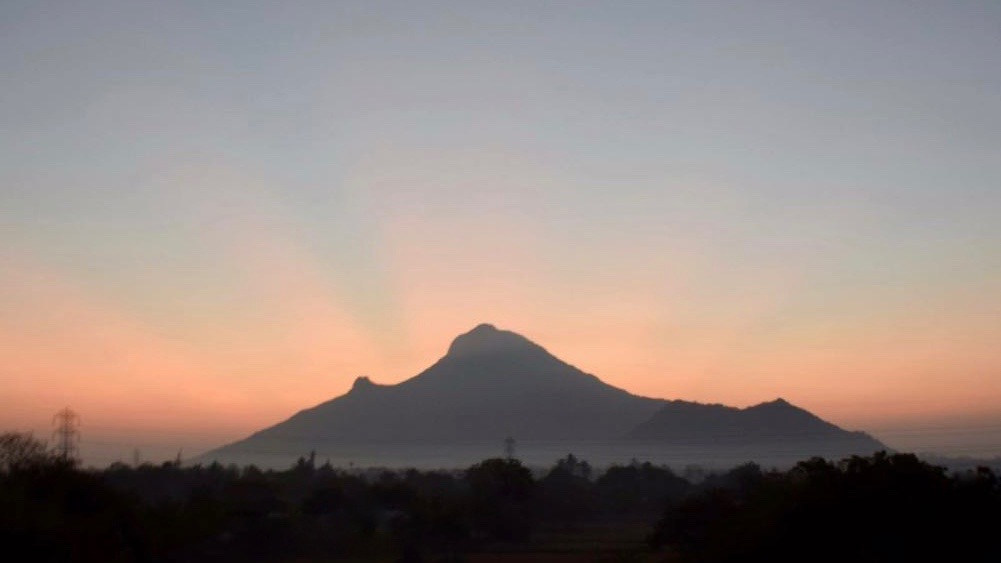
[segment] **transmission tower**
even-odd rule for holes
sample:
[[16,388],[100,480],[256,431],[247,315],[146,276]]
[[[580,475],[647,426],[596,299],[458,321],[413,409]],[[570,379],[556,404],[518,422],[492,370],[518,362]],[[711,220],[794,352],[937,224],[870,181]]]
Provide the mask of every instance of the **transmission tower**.
[[513,437],[509,436],[504,440],[504,444],[505,458],[509,460],[515,459],[515,452],[516,442]]
[[56,447],[58,453],[62,460],[69,462],[75,461],[78,453],[78,448],[77,443],[80,436],[79,428],[78,428],[80,420],[78,415],[67,407],[61,410],[53,416],[53,422],[55,426],[53,435],[57,443]]

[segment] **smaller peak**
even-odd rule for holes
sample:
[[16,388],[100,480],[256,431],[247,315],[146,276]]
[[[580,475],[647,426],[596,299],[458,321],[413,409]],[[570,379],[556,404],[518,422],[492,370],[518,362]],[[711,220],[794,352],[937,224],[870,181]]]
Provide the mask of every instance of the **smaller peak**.
[[483,334],[501,332],[493,324],[487,323],[480,323],[467,334]]
[[754,407],[760,408],[783,409],[794,409],[798,407],[796,407],[781,397],[779,397],[771,401],[760,403]]
[[368,376],[358,376],[352,385],[351,391],[356,391],[364,389],[368,389],[376,387],[376,383],[375,385]]

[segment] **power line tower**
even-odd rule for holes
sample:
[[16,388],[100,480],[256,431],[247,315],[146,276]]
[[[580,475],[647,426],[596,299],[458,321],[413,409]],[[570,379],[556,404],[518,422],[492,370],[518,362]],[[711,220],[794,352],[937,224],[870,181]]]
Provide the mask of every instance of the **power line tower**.
[[515,452],[516,442],[514,438],[509,435],[504,441],[504,447],[505,457],[507,460],[511,460],[515,459]]
[[57,443],[57,451],[62,460],[66,462],[75,462],[78,454],[78,443],[80,435],[79,428],[79,424],[80,420],[78,415],[67,407],[55,414],[53,418],[53,423],[56,427],[52,433]]

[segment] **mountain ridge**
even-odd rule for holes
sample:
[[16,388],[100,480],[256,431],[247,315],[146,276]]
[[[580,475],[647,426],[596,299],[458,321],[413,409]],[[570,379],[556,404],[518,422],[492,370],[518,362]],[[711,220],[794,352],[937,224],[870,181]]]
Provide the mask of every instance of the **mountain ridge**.
[[375,384],[368,376],[358,377],[344,394],[298,412],[286,420],[206,454],[207,458],[254,450],[299,453],[320,448],[337,448],[352,444],[497,443],[511,435],[520,441],[564,443],[605,441],[611,443],[648,442],[664,448],[703,443],[707,446],[778,443],[789,439],[822,441],[829,446],[813,448],[819,453],[842,450],[867,454],[886,447],[867,435],[848,432],[780,398],[741,409],[733,407],[638,396],[614,386],[567,363],[520,334],[483,323],[456,337],[442,357],[417,375],[394,385]]

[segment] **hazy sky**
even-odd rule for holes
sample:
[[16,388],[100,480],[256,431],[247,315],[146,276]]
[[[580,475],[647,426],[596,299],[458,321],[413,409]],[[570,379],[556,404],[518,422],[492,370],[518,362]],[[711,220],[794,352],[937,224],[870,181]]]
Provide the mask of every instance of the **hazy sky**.
[[84,447],[206,447],[237,438],[346,391],[358,374],[389,384],[414,375],[442,355],[453,337],[483,321],[524,334],[584,370],[639,394],[745,406],[781,396],[843,426],[873,430],[891,444],[908,446],[918,428],[939,431],[940,450],[983,430],[998,438],[963,451],[1001,455],[1001,2],[982,2],[155,2],[6,2],[0,6],[0,425],[48,436],[52,414],[67,404],[83,415]]

